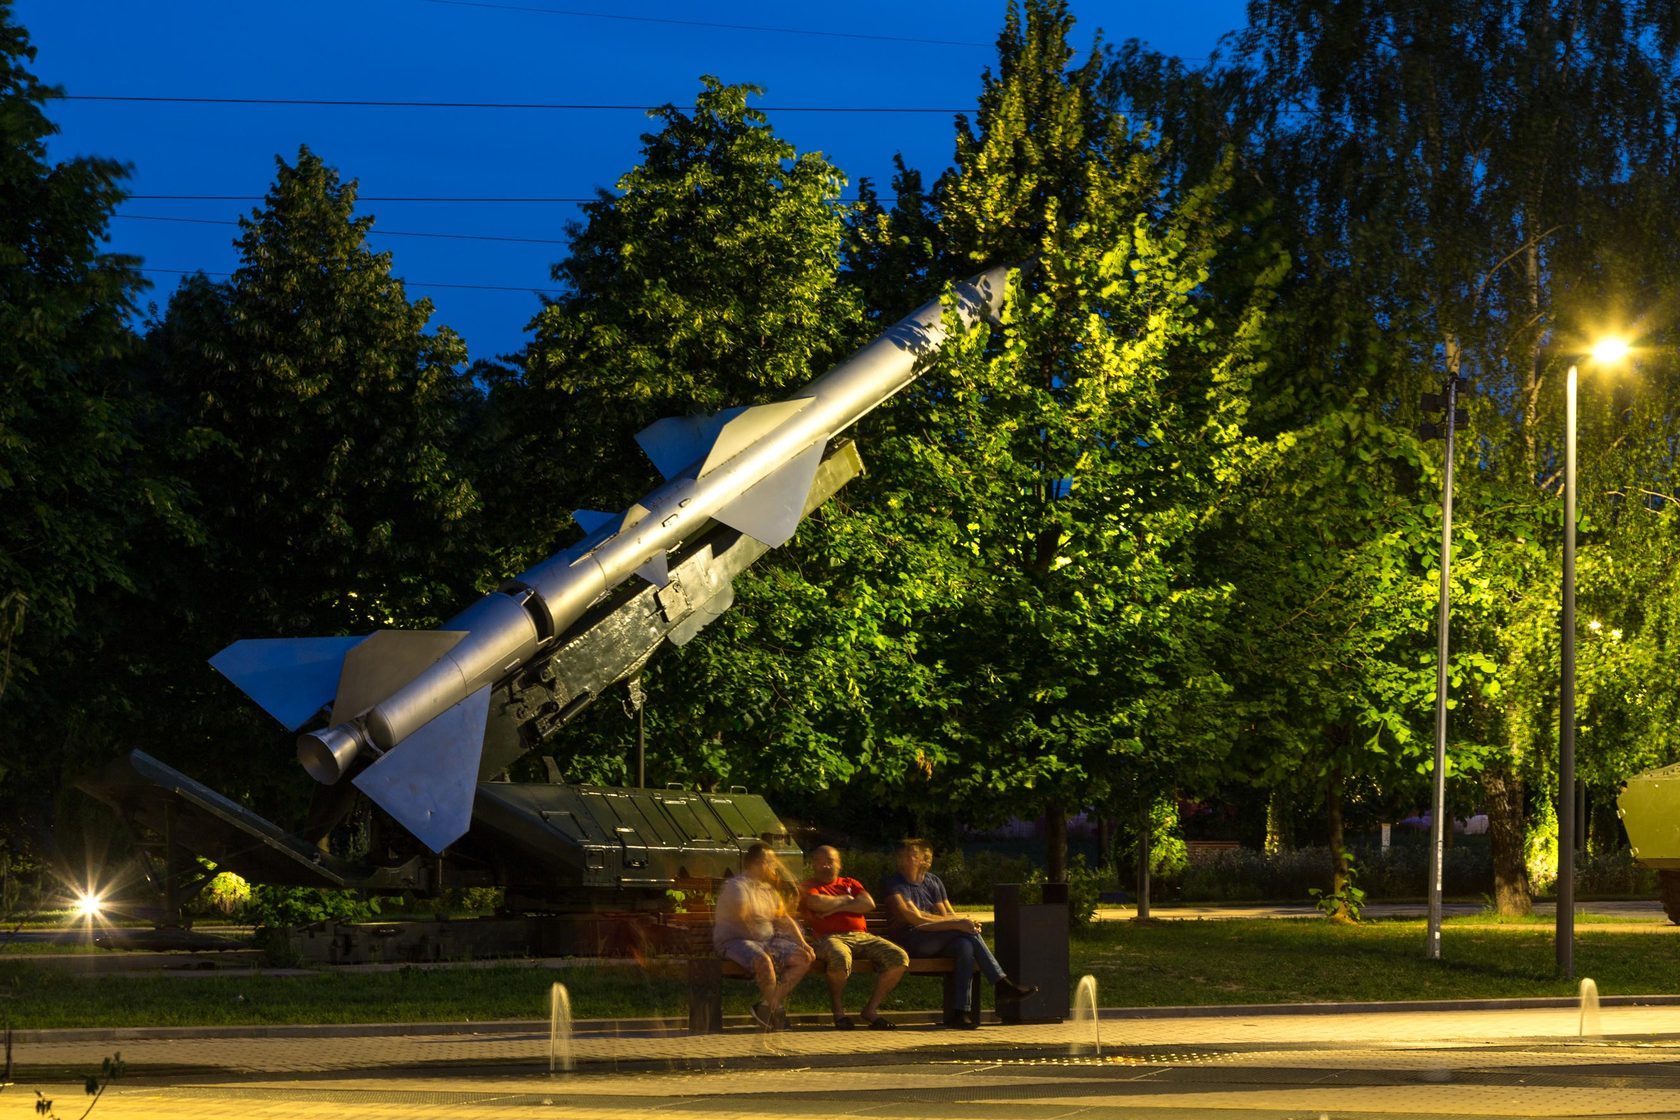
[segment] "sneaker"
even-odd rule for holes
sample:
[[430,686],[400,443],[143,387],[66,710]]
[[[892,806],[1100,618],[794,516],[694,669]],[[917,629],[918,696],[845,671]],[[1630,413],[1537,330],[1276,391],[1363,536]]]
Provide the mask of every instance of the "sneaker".
[[760,1001],[752,1006],[751,1011],[752,1018],[761,1030],[769,1031],[777,1029],[776,1024],[776,1015],[765,1002]]
[[1037,994],[1041,989],[1037,986],[1022,986],[1006,976],[996,981],[996,992],[999,997],[1017,1000],[1023,1000]]

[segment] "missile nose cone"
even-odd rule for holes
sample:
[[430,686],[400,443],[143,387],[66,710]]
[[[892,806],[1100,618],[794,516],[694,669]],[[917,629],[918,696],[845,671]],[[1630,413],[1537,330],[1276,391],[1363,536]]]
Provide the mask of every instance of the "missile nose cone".
[[362,745],[360,738],[344,725],[340,725],[303,734],[297,740],[297,755],[299,761],[312,778],[324,784],[333,784],[341,779],[359,752]]

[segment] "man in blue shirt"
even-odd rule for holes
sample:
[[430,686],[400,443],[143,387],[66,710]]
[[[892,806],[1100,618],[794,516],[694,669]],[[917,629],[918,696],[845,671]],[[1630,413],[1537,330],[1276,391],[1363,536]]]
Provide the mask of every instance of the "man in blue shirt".
[[993,981],[998,998],[1022,999],[1038,992],[1038,988],[1019,985],[1007,977],[982,938],[980,922],[955,914],[942,881],[931,870],[933,855],[931,846],[919,838],[902,841],[897,853],[898,873],[887,875],[880,888],[888,918],[887,937],[904,947],[914,957],[948,956],[954,960],[953,1005],[944,1010],[944,1025],[978,1027],[979,1009],[969,1010],[973,970],[978,967],[987,980]]

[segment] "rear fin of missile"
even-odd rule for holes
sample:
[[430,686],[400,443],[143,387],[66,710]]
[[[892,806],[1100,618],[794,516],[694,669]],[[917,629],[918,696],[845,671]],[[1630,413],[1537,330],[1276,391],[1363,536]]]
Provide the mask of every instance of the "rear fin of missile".
[[733,582],[725,582],[719,591],[695,609],[668,632],[667,637],[672,644],[679,646],[684,645],[729,609],[734,600]]
[[636,570],[636,574],[648,582],[658,587],[664,588],[669,582],[668,557],[666,552],[661,551]]
[[779,547],[791,538],[802,518],[807,498],[825,449],[825,441],[819,440],[773,473],[761,480],[732,502],[712,514],[713,518],[771,547]]
[[355,718],[383,700],[446,654],[465,636],[466,631],[415,631],[388,629],[375,632],[344,657],[329,723],[336,725]]
[[795,399],[756,406],[740,410],[723,424],[706,455],[697,477],[704,477],[802,410],[811,403],[812,397]]
[[592,534],[607,525],[617,521],[621,515],[600,511],[579,509],[572,512],[572,516],[575,522],[582,528],[586,535]]
[[414,732],[353,779],[355,785],[434,852],[440,853],[467,832],[470,826],[489,705],[490,686],[486,685]]
[[240,640],[230,644],[210,659],[210,664],[286,728],[294,732],[315,717],[334,698],[345,660],[350,651],[365,640],[363,636],[313,638]]
[[707,416],[671,417],[654,422],[636,435],[636,440],[664,477],[669,479],[680,474],[688,467],[704,459],[697,476],[702,477],[808,405],[812,398],[799,398],[757,406],[730,408]]

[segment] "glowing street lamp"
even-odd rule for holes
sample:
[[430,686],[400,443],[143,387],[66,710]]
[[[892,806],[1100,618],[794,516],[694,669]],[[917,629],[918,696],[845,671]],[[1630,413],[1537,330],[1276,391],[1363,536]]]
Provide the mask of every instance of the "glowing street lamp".
[[[1564,485],[1564,527],[1561,634],[1558,869],[1555,937],[1557,969],[1562,978],[1574,977],[1574,853],[1576,844],[1575,793],[1575,574],[1577,399],[1578,368],[1572,363],[1568,370],[1566,389],[1566,431]],[[1609,367],[1626,358],[1631,348],[1627,340],[1609,335],[1591,346],[1590,359],[1601,367]]]
[[78,918],[90,921],[101,917],[103,910],[103,900],[98,894],[90,892],[83,892],[78,895],[74,904],[74,912]]

